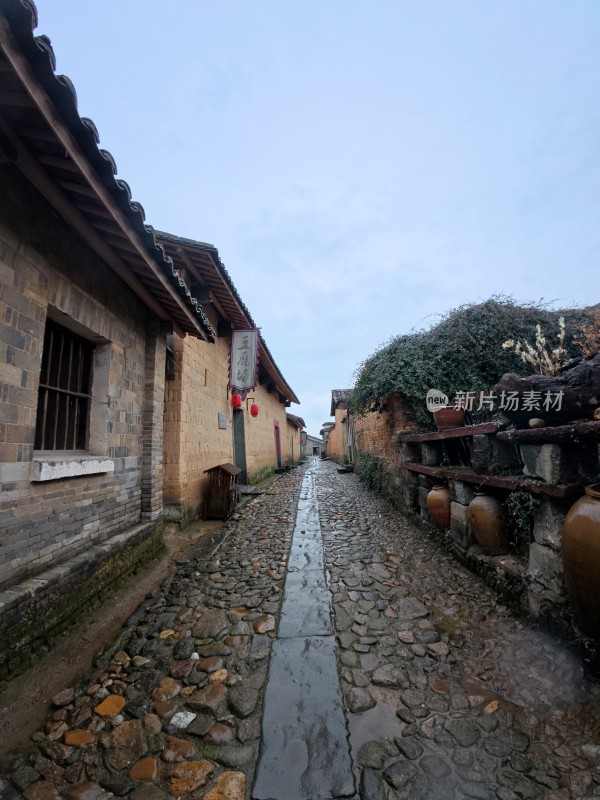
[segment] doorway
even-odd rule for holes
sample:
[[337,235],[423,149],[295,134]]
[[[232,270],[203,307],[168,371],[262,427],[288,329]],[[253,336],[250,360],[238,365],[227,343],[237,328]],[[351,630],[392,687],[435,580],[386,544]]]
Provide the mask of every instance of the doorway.
[[277,463],[277,468],[282,468],[281,447],[280,430],[278,422],[274,422],[274,429],[275,443]]
[[241,473],[238,481],[242,484],[248,484],[247,472],[246,453],[244,421],[244,414],[242,409],[233,409],[233,441],[234,465],[240,469]]

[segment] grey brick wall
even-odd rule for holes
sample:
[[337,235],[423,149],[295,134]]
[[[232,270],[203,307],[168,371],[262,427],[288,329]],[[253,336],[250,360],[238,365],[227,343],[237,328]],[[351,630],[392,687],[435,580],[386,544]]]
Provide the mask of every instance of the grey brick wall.
[[[158,517],[162,506],[162,409],[164,390],[165,341],[144,308],[115,274],[68,228],[39,195],[7,170],[6,190],[15,201],[0,207],[0,590],[66,560],[141,522],[143,484],[152,518]],[[100,454],[115,461],[115,472],[32,484],[29,479],[29,466],[33,453],[38,387],[45,322],[49,314],[59,322],[72,319],[99,342],[106,364],[105,395],[95,398],[96,439],[104,449]],[[149,449],[144,447],[144,429],[154,424]],[[154,390],[147,388],[155,377]]]

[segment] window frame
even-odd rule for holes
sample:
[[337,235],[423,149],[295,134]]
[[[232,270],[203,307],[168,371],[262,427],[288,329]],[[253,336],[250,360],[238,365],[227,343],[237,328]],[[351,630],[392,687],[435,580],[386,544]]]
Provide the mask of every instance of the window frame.
[[87,451],[89,442],[95,344],[49,318],[46,324],[39,384],[34,447],[35,451],[62,451],[75,452]]
[[[94,333],[67,315],[49,307],[44,334],[44,346],[45,348],[47,325],[61,329],[69,336],[87,343],[90,352],[89,367],[89,381],[87,387],[88,405],[86,415],[85,436],[76,443],[85,446],[75,449],[34,449],[30,470],[30,481],[45,481],[103,473],[112,473],[115,468],[114,460],[106,457],[108,441],[109,379],[112,345],[110,341]],[[42,384],[42,365],[45,361],[43,351],[40,367],[40,389],[38,389],[38,406],[34,431],[36,445],[40,442],[38,435],[39,404],[47,384]]]

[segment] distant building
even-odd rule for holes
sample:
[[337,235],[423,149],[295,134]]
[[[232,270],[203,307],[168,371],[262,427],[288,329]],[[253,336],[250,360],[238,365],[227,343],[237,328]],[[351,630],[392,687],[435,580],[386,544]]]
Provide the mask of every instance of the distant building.
[[328,446],[329,436],[331,431],[334,427],[334,423],[330,422],[324,422],[322,427],[320,431],[322,438],[322,443],[321,456],[328,456]]
[[305,452],[306,455],[320,456],[322,451],[323,443],[322,438],[316,437],[309,434],[306,435]]
[[333,460],[339,463],[353,463],[353,422],[349,407],[352,398],[353,390],[347,389],[345,390],[332,390],[331,409],[330,414],[336,418],[328,433],[327,442],[327,455]]

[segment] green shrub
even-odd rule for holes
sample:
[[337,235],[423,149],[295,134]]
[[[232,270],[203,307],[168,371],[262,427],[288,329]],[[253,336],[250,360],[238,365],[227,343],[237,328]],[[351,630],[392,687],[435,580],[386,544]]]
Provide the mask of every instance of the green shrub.
[[511,542],[515,550],[521,554],[527,554],[532,537],[534,514],[541,505],[541,498],[522,490],[516,490],[510,493],[503,504],[508,514],[509,534]]
[[432,416],[426,408],[426,394],[429,389],[439,389],[450,397],[459,392],[490,390],[505,373],[530,374],[532,369],[513,352],[502,348],[502,343],[509,339],[526,338],[534,340],[538,323],[549,341],[557,335],[559,317],[564,315],[566,326],[566,359],[580,355],[580,349],[571,342],[582,326],[592,315],[592,309],[549,310],[541,304],[519,305],[510,298],[494,297],[483,303],[463,306],[450,312],[431,328],[395,337],[363,362],[357,370],[351,410],[358,414],[381,408],[388,397],[395,392],[401,395],[419,423],[432,428]]
[[379,494],[384,494],[385,488],[385,472],[382,460],[370,453],[366,452],[359,454],[356,466],[356,470],[361,481],[371,490]]

